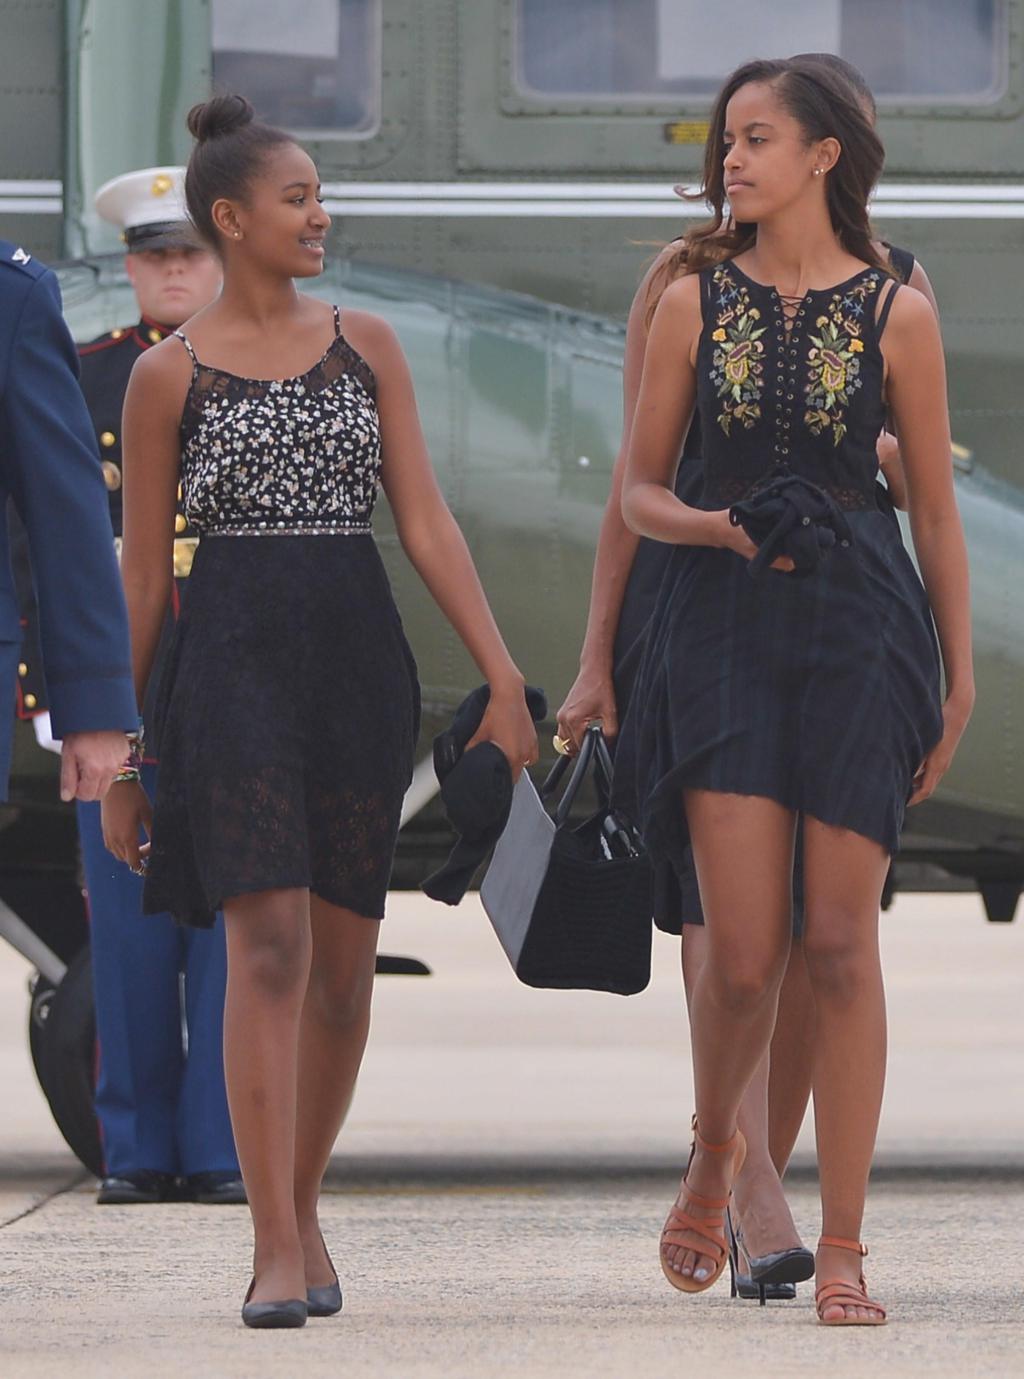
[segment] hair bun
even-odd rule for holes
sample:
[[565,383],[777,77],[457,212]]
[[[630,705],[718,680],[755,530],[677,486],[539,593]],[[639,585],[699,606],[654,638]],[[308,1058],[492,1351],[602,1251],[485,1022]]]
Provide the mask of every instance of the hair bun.
[[237,131],[254,121],[254,110],[249,101],[237,94],[215,95],[208,101],[195,105],[189,112],[187,118],[188,129],[199,144]]

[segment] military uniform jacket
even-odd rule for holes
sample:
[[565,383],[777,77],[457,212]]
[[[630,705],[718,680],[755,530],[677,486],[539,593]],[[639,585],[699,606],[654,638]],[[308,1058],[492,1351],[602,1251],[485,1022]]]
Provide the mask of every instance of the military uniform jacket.
[[[102,472],[108,494],[112,529],[118,546],[123,532],[122,481],[122,416],[124,399],[131,373],[138,356],[171,333],[168,328],[144,317],[133,326],[117,328],[79,347],[80,381],[99,450]],[[24,634],[22,658],[19,668],[18,715],[26,719],[48,707],[36,635],[36,619],[31,587],[19,566],[20,546],[15,541],[15,568],[22,600]],[[175,581],[174,610],[175,615],[196,542],[189,534],[184,516],[179,511],[175,525],[175,573],[182,577]],[[174,622],[169,622],[163,633],[151,673],[144,716],[151,726],[153,715],[149,713],[170,643]],[[147,737],[150,749],[155,749],[155,735],[150,727]]]
[[[108,503],[88,414],[77,382],[78,364],[74,346],[62,316],[60,294],[55,274],[16,246],[0,239],[0,499],[11,499],[26,531],[31,556],[48,701],[55,734],[132,728],[136,717],[125,606],[113,548]],[[12,572],[5,524],[0,524],[0,702],[12,721],[20,648],[19,607]],[[0,731],[0,797],[5,796],[10,757],[10,733]]]

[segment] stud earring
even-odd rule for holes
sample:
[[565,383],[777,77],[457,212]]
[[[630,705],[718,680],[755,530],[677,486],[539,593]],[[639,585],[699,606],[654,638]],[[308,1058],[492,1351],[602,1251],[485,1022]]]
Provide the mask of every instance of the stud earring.
[[814,176],[820,176],[822,172],[822,168],[816,168],[812,171]]

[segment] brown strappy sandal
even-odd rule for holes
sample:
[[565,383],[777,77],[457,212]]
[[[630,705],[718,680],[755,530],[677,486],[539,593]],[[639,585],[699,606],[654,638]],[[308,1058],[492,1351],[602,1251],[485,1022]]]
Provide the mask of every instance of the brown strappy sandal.
[[[691,1123],[693,1135],[688,1163],[681,1184],[680,1193],[669,1213],[660,1236],[659,1253],[662,1269],[670,1284],[679,1291],[698,1293],[709,1289],[722,1273],[729,1257],[729,1248],[724,1232],[724,1214],[731,1198],[731,1190],[726,1199],[709,1199],[697,1193],[688,1186],[686,1178],[698,1144],[706,1153],[733,1153],[733,1179],[739,1173],[745,1159],[746,1141],[739,1130],[725,1143],[718,1145],[709,1144],[700,1136],[695,1115]],[[688,1249],[717,1261],[708,1279],[701,1280],[680,1273],[671,1267],[665,1256],[665,1246]],[[680,1206],[680,1197],[692,1204],[718,1214],[696,1218]],[[681,1237],[688,1233],[697,1235],[707,1242],[708,1248],[699,1250]]]
[[[885,1307],[868,1297],[864,1275],[862,1271],[857,1286],[845,1280],[828,1280],[817,1287],[815,1297],[818,1321],[825,1326],[877,1326],[886,1324],[887,1316]],[[880,1317],[852,1317],[845,1314],[833,1319],[826,1319],[823,1314],[826,1307],[834,1305],[844,1307],[867,1307],[880,1312]],[[817,1245],[853,1251],[863,1258],[868,1255],[868,1248],[861,1243],[828,1236],[821,1236]]]

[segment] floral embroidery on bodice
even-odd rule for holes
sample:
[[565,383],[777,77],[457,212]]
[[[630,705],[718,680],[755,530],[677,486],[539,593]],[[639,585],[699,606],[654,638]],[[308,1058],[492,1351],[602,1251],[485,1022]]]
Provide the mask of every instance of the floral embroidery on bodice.
[[776,475],[796,472],[820,486],[845,509],[876,507],[876,443],[886,415],[882,393],[883,367],[879,341],[896,289],[891,289],[878,311],[879,293],[889,278],[883,271],[867,268],[842,285],[792,300],[751,279],[729,261],[701,272],[703,327],[698,358],[698,404],[704,440],[705,481],[702,506],[726,507]]
[[815,327],[818,333],[809,335],[812,347],[808,354],[808,382],[805,388],[807,406],[804,421],[815,436],[830,428],[835,446],[841,442],[847,431],[843,416],[853,394],[862,387],[859,356],[865,351],[862,336],[863,322],[879,286],[879,274],[862,280],[843,294],[834,292],[825,313],[816,318]]
[[184,334],[177,332],[193,360],[193,374],[182,420],[181,480],[183,508],[189,522],[203,535],[339,534],[368,531],[379,485],[381,441],[373,370],[341,335],[338,311],[335,307],[336,336],[317,364],[300,376],[282,380],[246,379],[201,363]]
[[719,290],[719,309],[716,316],[716,327],[711,337],[717,346],[712,355],[712,382],[716,385],[722,405],[717,420],[727,436],[734,420],[749,428],[761,417],[760,400],[763,379],[764,335],[767,328],[760,324],[761,311],[751,306],[747,289],[715,274]]

